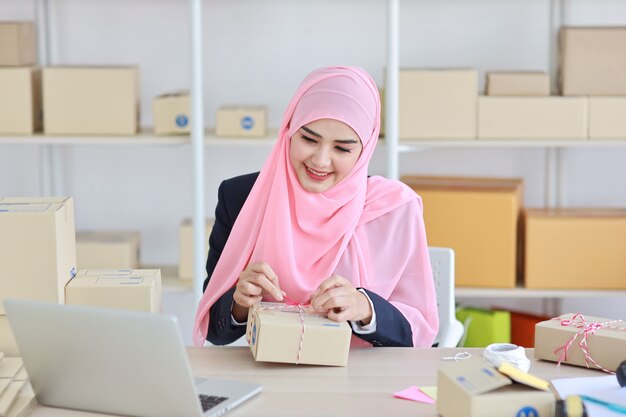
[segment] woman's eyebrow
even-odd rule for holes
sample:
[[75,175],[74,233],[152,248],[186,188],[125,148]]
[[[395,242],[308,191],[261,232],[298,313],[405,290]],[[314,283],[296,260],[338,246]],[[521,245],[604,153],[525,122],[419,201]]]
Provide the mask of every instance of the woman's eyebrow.
[[[311,135],[315,136],[319,138],[323,138],[324,137],[320,134],[316,132],[305,126],[301,126],[303,130]],[[337,140],[333,141],[336,142],[344,144],[353,144],[358,143],[358,140],[350,139],[346,139],[344,140]]]

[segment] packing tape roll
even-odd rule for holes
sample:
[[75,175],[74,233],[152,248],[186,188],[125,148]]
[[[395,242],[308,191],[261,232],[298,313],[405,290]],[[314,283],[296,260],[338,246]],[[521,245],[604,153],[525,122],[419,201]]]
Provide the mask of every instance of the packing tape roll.
[[526,357],[524,348],[517,345],[506,343],[495,343],[487,346],[483,352],[483,357],[489,362],[496,367],[500,366],[501,363],[506,362],[525,372],[528,372],[530,368],[530,360]]

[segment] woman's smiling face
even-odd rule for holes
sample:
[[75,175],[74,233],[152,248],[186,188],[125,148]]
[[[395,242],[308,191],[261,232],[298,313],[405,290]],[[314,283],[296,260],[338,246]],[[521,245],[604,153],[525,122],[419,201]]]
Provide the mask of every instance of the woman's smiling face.
[[292,135],[290,145],[290,160],[302,187],[308,192],[317,193],[325,192],[348,176],[356,164],[363,148],[361,140],[355,131],[345,123],[332,119],[321,119],[306,124]]

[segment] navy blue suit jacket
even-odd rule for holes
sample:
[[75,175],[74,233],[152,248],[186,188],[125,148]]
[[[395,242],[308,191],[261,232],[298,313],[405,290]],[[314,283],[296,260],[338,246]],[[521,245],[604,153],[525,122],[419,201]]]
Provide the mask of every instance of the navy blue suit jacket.
[[[223,181],[219,188],[218,195],[218,202],[215,213],[215,222],[209,240],[209,250],[206,268],[207,274],[203,290],[207,286],[237,217],[247,198],[258,176],[258,172],[233,178]],[[403,346],[412,347],[412,333],[410,325],[406,319],[398,309],[382,297],[364,288],[371,300],[376,314],[376,332],[369,334],[354,334],[358,337],[370,343],[374,346]],[[210,310],[210,319],[207,340],[214,344],[221,345],[231,343],[245,334],[245,326],[237,326],[232,324],[231,317],[231,308],[235,288],[233,287],[216,301]]]

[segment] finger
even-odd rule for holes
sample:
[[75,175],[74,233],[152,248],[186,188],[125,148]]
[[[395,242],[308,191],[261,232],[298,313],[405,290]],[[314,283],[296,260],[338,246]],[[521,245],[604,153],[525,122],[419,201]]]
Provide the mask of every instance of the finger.
[[262,296],[250,296],[239,294],[234,294],[233,298],[235,302],[236,303],[242,307],[247,308],[249,308],[262,300]]
[[283,300],[283,294],[281,290],[275,286],[273,282],[269,280],[267,276],[261,273],[256,276],[253,282],[259,286],[267,293],[271,294],[276,300],[281,301]]
[[331,288],[344,285],[349,282],[346,279],[336,274],[334,274],[322,282],[315,291],[318,295],[326,291]]
[[262,262],[257,264],[257,268],[258,268],[257,272],[260,272],[264,274],[272,283],[272,284],[278,288],[280,288],[278,278],[276,274],[271,267],[267,262]]
[[241,282],[238,286],[238,288],[242,294],[246,295],[247,296],[259,296],[261,295],[263,290],[261,286],[255,284],[249,281],[244,281],[246,282]]
[[[311,305],[315,308],[320,308],[327,309],[328,302],[334,298],[343,297],[348,297],[353,291],[352,287],[344,286],[339,287],[333,287],[318,295],[312,300]],[[336,307],[336,305],[332,307]]]
[[352,314],[351,309],[346,308],[340,309],[341,308],[336,308],[331,310],[330,310],[327,315],[328,318],[333,321],[338,322],[344,322],[350,320]]

